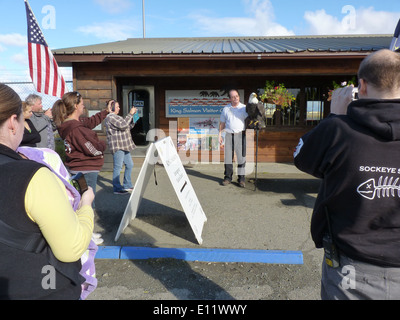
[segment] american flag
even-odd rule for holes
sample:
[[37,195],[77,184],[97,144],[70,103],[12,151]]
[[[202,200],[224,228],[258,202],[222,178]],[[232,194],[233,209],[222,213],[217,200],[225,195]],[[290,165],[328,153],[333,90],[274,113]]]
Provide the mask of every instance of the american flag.
[[400,49],[400,38],[399,40],[400,34],[400,19],[396,27],[392,41],[390,46],[390,50],[393,51],[398,52]]
[[55,59],[52,54],[52,53],[47,44],[42,32],[30,7],[29,3],[25,0],[28,30],[27,31],[30,75],[37,91],[45,94],[61,98],[66,91],[66,84]]

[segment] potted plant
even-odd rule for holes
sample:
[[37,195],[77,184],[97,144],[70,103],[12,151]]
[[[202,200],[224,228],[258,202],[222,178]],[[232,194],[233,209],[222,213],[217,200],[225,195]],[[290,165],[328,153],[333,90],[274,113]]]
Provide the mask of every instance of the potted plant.
[[280,125],[282,122],[282,111],[291,106],[292,101],[296,100],[295,96],[288,91],[284,84],[280,84],[276,85],[274,81],[267,81],[264,89],[264,93],[260,97],[261,101],[267,104],[272,104],[276,106],[276,110],[274,114],[275,122],[276,125]]

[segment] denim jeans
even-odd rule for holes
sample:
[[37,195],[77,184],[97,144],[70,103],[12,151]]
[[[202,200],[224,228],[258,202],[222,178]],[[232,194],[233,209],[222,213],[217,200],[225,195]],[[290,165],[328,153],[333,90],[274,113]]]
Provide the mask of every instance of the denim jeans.
[[341,254],[340,259],[340,264],[339,268],[333,269],[323,262],[321,286],[321,296],[322,300],[400,300],[400,268],[378,266],[352,259]]
[[99,172],[88,172],[83,174],[86,180],[88,186],[92,187],[94,194],[96,193],[96,189],[98,176]]
[[[121,150],[117,150],[113,155],[113,164],[114,162],[113,171],[113,192],[117,192],[121,191],[125,189],[129,189],[133,188],[131,179],[131,175],[133,168],[134,164],[130,152],[125,151]],[[125,165],[125,169],[123,181],[123,185],[121,185],[120,176],[122,169],[123,165]]]

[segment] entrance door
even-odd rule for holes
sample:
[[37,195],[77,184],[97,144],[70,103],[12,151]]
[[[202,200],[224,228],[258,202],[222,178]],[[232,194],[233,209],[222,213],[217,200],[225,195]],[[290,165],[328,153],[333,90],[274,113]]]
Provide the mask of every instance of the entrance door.
[[137,147],[147,147],[149,143],[146,138],[147,134],[150,130],[154,128],[155,120],[154,91],[154,87],[150,86],[123,86],[123,108],[124,116],[127,115],[132,106],[135,106],[138,110],[139,119],[136,123],[134,128],[131,131],[132,137]]

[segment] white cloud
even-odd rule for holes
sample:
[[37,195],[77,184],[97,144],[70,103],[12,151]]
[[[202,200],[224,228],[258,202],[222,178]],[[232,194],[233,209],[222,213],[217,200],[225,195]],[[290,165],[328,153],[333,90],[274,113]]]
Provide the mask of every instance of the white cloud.
[[243,0],[246,12],[250,17],[231,17],[221,18],[203,14],[195,14],[191,16],[196,22],[202,32],[210,36],[223,36],[230,35],[253,36],[275,36],[294,35],[293,31],[289,30],[283,26],[275,22],[275,17],[272,5],[270,0]]
[[113,22],[97,23],[91,25],[79,27],[77,31],[82,33],[86,35],[91,35],[96,37],[101,40],[106,41],[110,41],[125,40],[130,37],[132,37],[134,33],[138,28],[132,25],[132,22],[122,21],[117,23]]
[[31,81],[29,74],[29,70],[28,68],[20,69],[10,69],[8,66],[0,65],[0,82],[5,82],[3,83],[10,82],[20,82]]
[[27,37],[23,35],[16,33],[12,33],[14,34],[0,34],[0,44],[2,44],[8,46],[13,46],[22,47],[27,45]]
[[103,10],[109,13],[114,14],[120,13],[124,12],[130,8],[132,4],[129,0],[94,0],[94,2],[101,6]]
[[309,25],[309,30],[310,34],[321,35],[346,34],[391,34],[393,33],[399,18],[400,13],[392,12],[376,11],[373,7],[357,9],[348,5],[348,10],[344,10],[343,15],[340,19],[329,14],[325,10],[307,11],[304,15],[304,19]]
[[19,64],[17,65],[28,66],[29,64],[28,57],[28,53],[26,52],[24,53],[19,53],[12,56],[11,59],[14,63]]

